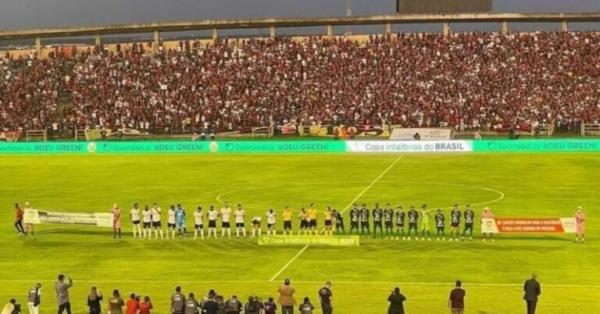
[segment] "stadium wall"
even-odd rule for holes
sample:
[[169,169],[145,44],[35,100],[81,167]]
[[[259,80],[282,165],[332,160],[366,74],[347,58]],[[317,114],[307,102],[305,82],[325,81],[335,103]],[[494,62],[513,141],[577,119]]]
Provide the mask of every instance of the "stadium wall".
[[15,142],[0,143],[0,155],[19,154],[78,154],[83,155],[106,154],[196,154],[263,153],[271,154],[284,153],[309,154],[332,153],[488,153],[503,152],[507,153],[590,152],[600,152],[600,140],[572,139],[562,139],[558,140],[481,140],[415,141],[342,141],[328,140],[306,141],[301,140],[293,141],[179,141],[88,142],[41,142],[37,143]]

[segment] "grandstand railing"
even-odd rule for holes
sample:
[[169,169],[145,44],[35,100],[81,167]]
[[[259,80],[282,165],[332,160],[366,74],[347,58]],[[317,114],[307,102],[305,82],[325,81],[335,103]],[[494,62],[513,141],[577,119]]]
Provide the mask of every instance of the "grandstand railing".
[[100,46],[102,42],[101,36],[112,35],[152,33],[156,48],[160,45],[160,32],[176,32],[200,30],[212,30],[213,38],[218,38],[219,30],[232,29],[255,29],[268,28],[271,37],[277,36],[277,28],[306,27],[323,27],[327,35],[333,35],[333,26],[342,26],[382,25],[385,32],[391,32],[391,25],[398,24],[420,24],[441,23],[444,34],[448,34],[451,30],[450,23],[501,23],[503,32],[509,32],[509,23],[521,22],[538,23],[561,22],[561,31],[568,31],[570,22],[600,22],[600,12],[584,13],[475,13],[453,14],[404,14],[365,16],[309,18],[281,18],[209,20],[140,24],[97,26],[47,29],[15,30],[8,30],[0,31],[0,40],[31,39],[35,40],[35,47],[37,52],[41,52],[42,38],[66,38],[86,36],[95,36],[95,45]]
[[584,136],[599,136],[600,134],[600,124],[596,123],[582,123],[581,128],[581,135]]
[[47,131],[45,130],[27,130],[25,133],[26,137],[26,141],[38,141],[42,140],[43,141],[47,141]]

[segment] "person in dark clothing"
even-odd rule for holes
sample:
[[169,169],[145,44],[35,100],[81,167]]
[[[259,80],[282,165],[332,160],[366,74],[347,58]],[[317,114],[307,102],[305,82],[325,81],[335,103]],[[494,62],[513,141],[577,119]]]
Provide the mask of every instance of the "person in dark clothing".
[[88,310],[89,314],[100,314],[101,312],[101,302],[103,298],[102,294],[101,294],[100,290],[95,287],[92,287],[89,296],[88,294],[87,302]]
[[325,286],[320,289],[318,293],[321,305],[322,311],[323,314],[332,314],[333,310],[331,301],[332,295],[331,288],[331,284],[328,280],[324,285]]
[[215,299],[214,296],[209,296],[209,298],[204,301],[202,305],[202,313],[205,314],[218,314],[218,304]]
[[261,314],[262,304],[258,297],[256,297],[250,296],[247,303],[245,304],[244,309],[244,314]]
[[268,301],[263,304],[264,314],[276,314],[277,308],[277,306],[272,297],[269,297]]
[[455,288],[451,291],[449,299],[449,305],[452,314],[463,314],[465,305],[464,304],[464,299],[466,295],[466,291],[462,288],[462,283],[460,280],[456,280]]
[[527,314],[535,314],[537,305],[538,298],[541,293],[541,288],[540,284],[537,280],[537,274],[533,272],[531,279],[525,281],[524,286],[524,293],[525,291],[524,299],[526,302],[527,310]]
[[403,303],[406,301],[406,297],[404,295],[400,293],[400,290],[397,286],[388,298],[389,304],[388,310],[388,314],[405,314],[404,307]]

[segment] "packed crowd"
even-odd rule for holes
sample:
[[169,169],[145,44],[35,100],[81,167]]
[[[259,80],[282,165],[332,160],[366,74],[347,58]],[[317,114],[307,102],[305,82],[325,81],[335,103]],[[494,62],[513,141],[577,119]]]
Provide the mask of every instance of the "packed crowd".
[[[365,43],[343,38],[308,37],[303,42],[284,37],[272,39],[219,40],[207,45],[196,42],[181,42],[178,49],[159,49],[157,55],[151,56],[147,45],[139,44],[113,51],[89,49],[72,55],[54,55],[49,60],[0,58],[0,127],[4,129],[44,127],[55,123],[54,127],[129,128],[158,132],[194,132],[215,127],[218,131],[235,131],[257,126],[283,125],[287,124],[360,125],[398,124],[407,127],[448,127],[491,130],[530,129],[539,124],[554,123],[557,128],[576,128],[581,122],[599,123],[600,117],[600,32],[544,32],[527,34],[458,33],[445,37],[441,34],[407,34],[372,36]],[[56,113],[58,92],[65,92],[71,96],[72,107],[60,117]]]

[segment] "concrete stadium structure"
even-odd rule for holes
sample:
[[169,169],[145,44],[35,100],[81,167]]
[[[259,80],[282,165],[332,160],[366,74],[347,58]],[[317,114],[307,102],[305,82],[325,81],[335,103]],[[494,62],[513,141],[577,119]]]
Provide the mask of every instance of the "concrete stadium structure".
[[35,52],[40,56],[45,55],[42,40],[52,38],[94,37],[95,46],[102,46],[102,36],[148,33],[153,35],[154,47],[158,47],[161,42],[161,33],[168,33],[203,30],[211,30],[213,39],[219,38],[219,30],[235,30],[268,28],[271,37],[275,37],[279,28],[324,27],[324,35],[334,36],[334,26],[349,26],[382,25],[382,32],[391,32],[393,24],[441,24],[443,33],[447,36],[451,31],[451,23],[501,23],[501,32],[509,32],[509,23],[560,23],[562,31],[569,31],[569,23],[592,22],[600,22],[600,12],[590,13],[507,13],[431,14],[407,14],[343,17],[307,18],[282,18],[248,19],[210,20],[140,24],[96,26],[48,29],[16,30],[0,30],[0,41],[29,39],[35,42]]

